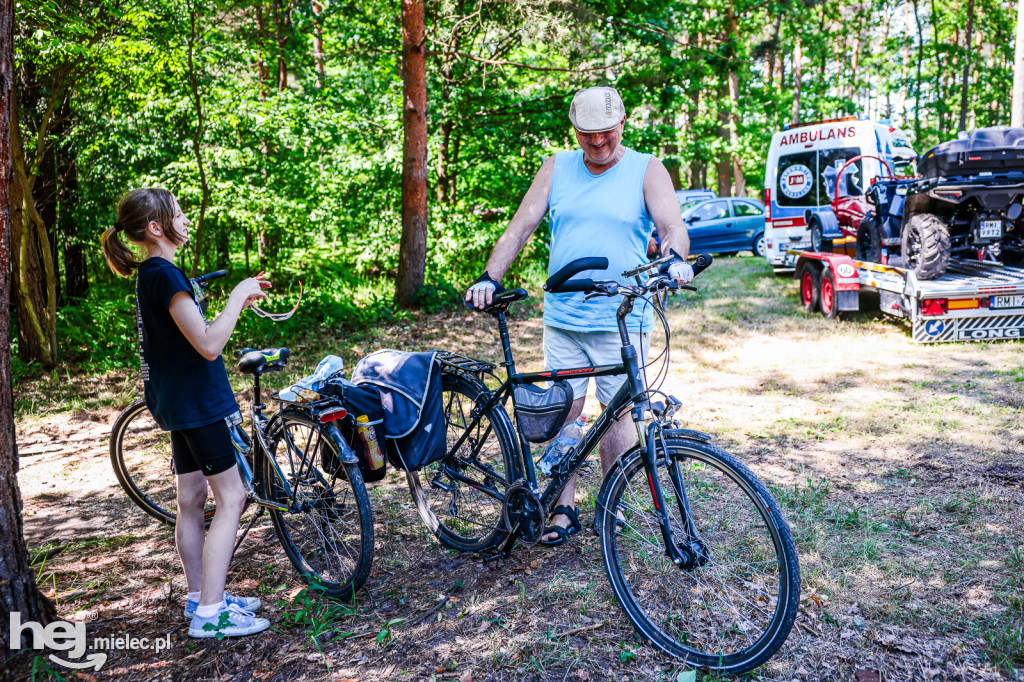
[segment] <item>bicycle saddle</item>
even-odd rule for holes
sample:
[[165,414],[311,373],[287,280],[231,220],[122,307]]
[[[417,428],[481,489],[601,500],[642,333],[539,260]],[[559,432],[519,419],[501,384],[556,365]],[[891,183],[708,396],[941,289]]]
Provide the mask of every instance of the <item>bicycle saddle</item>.
[[242,373],[257,375],[261,373],[268,364],[273,366],[269,370],[282,369],[290,355],[289,348],[270,348],[261,350],[247,349],[242,349],[235,354],[241,356],[237,366]]

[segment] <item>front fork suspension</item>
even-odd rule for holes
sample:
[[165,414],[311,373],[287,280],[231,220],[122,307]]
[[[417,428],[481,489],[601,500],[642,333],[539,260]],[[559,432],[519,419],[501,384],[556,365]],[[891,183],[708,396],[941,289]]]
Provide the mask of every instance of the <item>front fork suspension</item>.
[[678,501],[679,512],[686,537],[681,543],[676,540],[665,501],[663,490],[657,468],[657,444],[663,442],[658,422],[651,422],[644,433],[641,423],[636,424],[640,441],[642,458],[668,557],[679,569],[688,570],[702,566],[709,560],[709,553],[692,520],[688,500],[677,463],[670,460],[667,450],[662,446],[665,461]]

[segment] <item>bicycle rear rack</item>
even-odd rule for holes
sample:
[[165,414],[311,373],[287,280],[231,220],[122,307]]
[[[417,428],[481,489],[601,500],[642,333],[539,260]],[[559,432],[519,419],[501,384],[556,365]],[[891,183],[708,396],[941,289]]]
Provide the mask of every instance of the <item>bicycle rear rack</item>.
[[495,364],[478,360],[470,357],[448,351],[439,351],[437,357],[443,366],[447,366],[461,371],[477,375],[493,373],[496,368]]

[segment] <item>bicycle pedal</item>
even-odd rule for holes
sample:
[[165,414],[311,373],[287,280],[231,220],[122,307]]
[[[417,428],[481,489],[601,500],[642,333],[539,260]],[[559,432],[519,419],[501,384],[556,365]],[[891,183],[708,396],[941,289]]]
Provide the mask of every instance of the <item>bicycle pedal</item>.
[[576,471],[577,475],[583,476],[592,475],[594,472],[594,467],[588,463],[580,466]]

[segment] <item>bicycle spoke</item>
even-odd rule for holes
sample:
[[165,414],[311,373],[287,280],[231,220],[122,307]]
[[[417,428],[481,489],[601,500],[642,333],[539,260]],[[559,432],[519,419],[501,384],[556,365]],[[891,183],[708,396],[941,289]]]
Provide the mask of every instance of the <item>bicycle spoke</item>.
[[662,460],[658,469],[665,498],[665,509],[676,542],[684,543],[689,536],[682,518],[681,490],[686,490],[690,518],[709,555],[705,564],[689,569],[678,569],[668,557],[644,468],[636,461],[619,495],[613,511],[621,514],[624,522],[617,523],[614,538],[617,569],[628,586],[634,606],[663,635],[697,656],[724,657],[755,649],[776,618],[781,589],[778,554],[769,527],[750,496],[732,476],[708,463],[683,458],[678,462],[681,491]]

